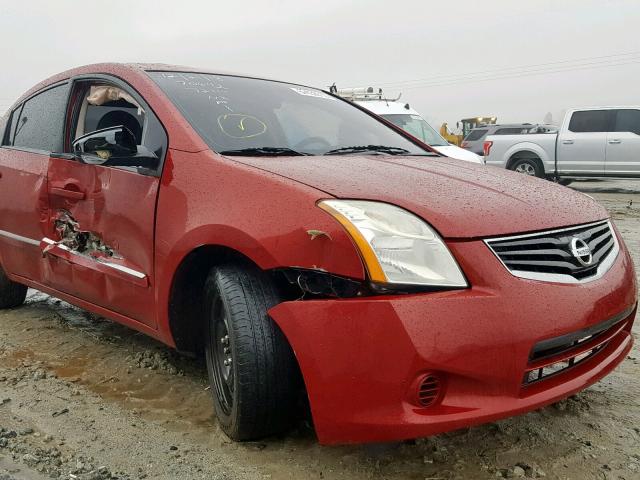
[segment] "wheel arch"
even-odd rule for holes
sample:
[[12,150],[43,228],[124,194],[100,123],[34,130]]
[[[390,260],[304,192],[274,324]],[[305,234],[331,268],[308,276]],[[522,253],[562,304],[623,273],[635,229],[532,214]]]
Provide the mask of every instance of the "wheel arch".
[[[264,271],[270,272],[290,268],[298,268],[332,272],[347,278],[359,278],[364,276],[362,263],[346,233],[342,233],[339,225],[335,227],[328,228],[321,223],[313,223],[335,240],[331,242],[313,242],[304,228],[294,231],[295,235],[285,235],[276,239],[272,236],[262,238],[260,228],[252,234],[229,225],[215,224],[202,225],[181,236],[176,240],[172,239],[157,243],[155,276],[157,283],[157,323],[160,337],[169,345],[186,352],[193,352],[193,336],[197,337],[194,320],[200,318],[198,312],[192,304],[202,292],[206,276],[215,265],[223,263],[238,263],[250,264]],[[273,274],[274,281],[286,292],[288,284],[282,285],[284,276]],[[344,258],[342,269],[335,258]],[[298,255],[301,250],[305,255]],[[346,259],[345,254],[351,255]]]
[[[168,315],[168,329],[176,349],[184,353],[194,355],[200,353],[202,347],[203,329],[204,286],[211,270],[220,265],[226,265],[249,266],[266,272],[275,271],[270,268],[265,268],[241,251],[225,245],[217,244],[205,244],[194,248],[186,254],[174,272],[169,292],[167,309]],[[288,290],[289,286],[285,281],[285,276],[274,275],[270,275],[276,287],[283,295]]]
[[[243,253],[228,246],[216,244],[206,244],[194,248],[183,258],[175,272],[170,291],[168,310],[168,326],[176,348],[183,353],[195,356],[201,354],[204,348],[205,331],[204,312],[204,287],[211,270],[218,265],[238,265],[251,266],[266,272],[270,270],[262,268],[252,259]],[[300,398],[306,402],[307,396],[306,384],[301,372],[299,360],[289,338],[276,320],[271,318],[272,323],[282,332],[283,337],[291,349],[300,380]],[[276,288],[280,291],[286,290],[287,286],[283,284],[284,278],[273,274],[272,279],[276,284]]]
[[511,155],[508,160],[505,168],[511,170],[513,165],[519,160],[524,159],[529,159],[537,162],[542,170],[542,171],[546,173],[544,162],[536,152],[529,150],[519,150]]
[[239,251],[228,246],[217,244],[205,244],[194,248],[185,255],[174,272],[169,292],[168,305],[168,327],[177,350],[190,354],[198,354],[201,348],[200,341],[203,337],[202,313],[204,285],[210,272],[216,265],[227,264],[248,264],[260,268],[251,258]]
[[546,165],[552,161],[546,151],[540,146],[531,142],[524,142],[513,146],[505,152],[505,157],[507,160],[505,164],[505,168],[510,169],[514,162],[523,158],[533,158],[538,160],[543,171],[546,173]]

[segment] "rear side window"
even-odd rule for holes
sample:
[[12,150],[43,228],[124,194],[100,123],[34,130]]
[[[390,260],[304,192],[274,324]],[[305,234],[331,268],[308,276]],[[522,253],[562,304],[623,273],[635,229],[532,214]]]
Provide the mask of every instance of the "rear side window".
[[590,111],[577,111],[573,113],[569,125],[569,130],[572,132],[607,132],[609,124],[610,112],[609,110],[594,110]]
[[623,110],[617,110],[615,113],[615,122],[612,131],[617,132],[631,132],[640,135],[640,110],[630,109]]
[[472,130],[467,136],[464,140],[467,141],[475,141],[479,140],[486,135],[487,131],[487,129],[480,129],[476,130]]
[[24,103],[21,109],[17,109],[12,116],[12,123],[7,144],[19,147],[50,152],[55,151],[62,151],[63,145],[63,136],[65,112],[69,88],[67,83],[44,91],[31,98]]
[[498,129],[492,134],[497,135],[501,135],[520,134],[524,132],[522,131],[526,129],[514,127],[512,128],[504,128]]

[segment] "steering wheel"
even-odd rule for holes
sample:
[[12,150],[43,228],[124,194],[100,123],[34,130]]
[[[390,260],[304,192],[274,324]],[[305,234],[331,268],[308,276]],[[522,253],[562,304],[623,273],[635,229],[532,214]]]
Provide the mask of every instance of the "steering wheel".
[[327,140],[322,137],[318,136],[312,136],[314,137],[309,137],[299,142],[294,146],[295,150],[300,150],[304,149],[310,145],[317,144],[328,149],[332,148],[332,146]]

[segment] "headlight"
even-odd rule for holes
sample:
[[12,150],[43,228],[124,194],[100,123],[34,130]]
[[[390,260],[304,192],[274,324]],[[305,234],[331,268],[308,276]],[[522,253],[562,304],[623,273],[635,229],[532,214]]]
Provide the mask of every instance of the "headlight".
[[437,233],[420,218],[405,210],[390,204],[371,201],[347,200],[323,200],[317,205],[330,214],[343,225],[358,248],[371,280],[380,283],[431,286],[464,287],[468,285],[462,272],[449,250]]

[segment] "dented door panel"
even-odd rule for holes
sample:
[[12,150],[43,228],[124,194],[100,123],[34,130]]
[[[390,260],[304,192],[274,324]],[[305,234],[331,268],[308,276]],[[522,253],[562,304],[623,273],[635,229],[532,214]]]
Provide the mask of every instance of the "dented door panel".
[[0,151],[0,261],[4,269],[10,274],[22,276],[37,281],[42,279],[41,263],[38,244],[46,228],[48,215],[47,200],[47,181],[46,177],[48,154],[25,151],[4,147]]
[[153,240],[155,208],[159,179],[130,171],[87,164],[63,158],[49,158],[48,187],[49,209],[45,236],[42,240],[40,248],[45,260],[46,283],[62,291],[128,316],[149,326],[155,326],[155,314],[153,288]]

